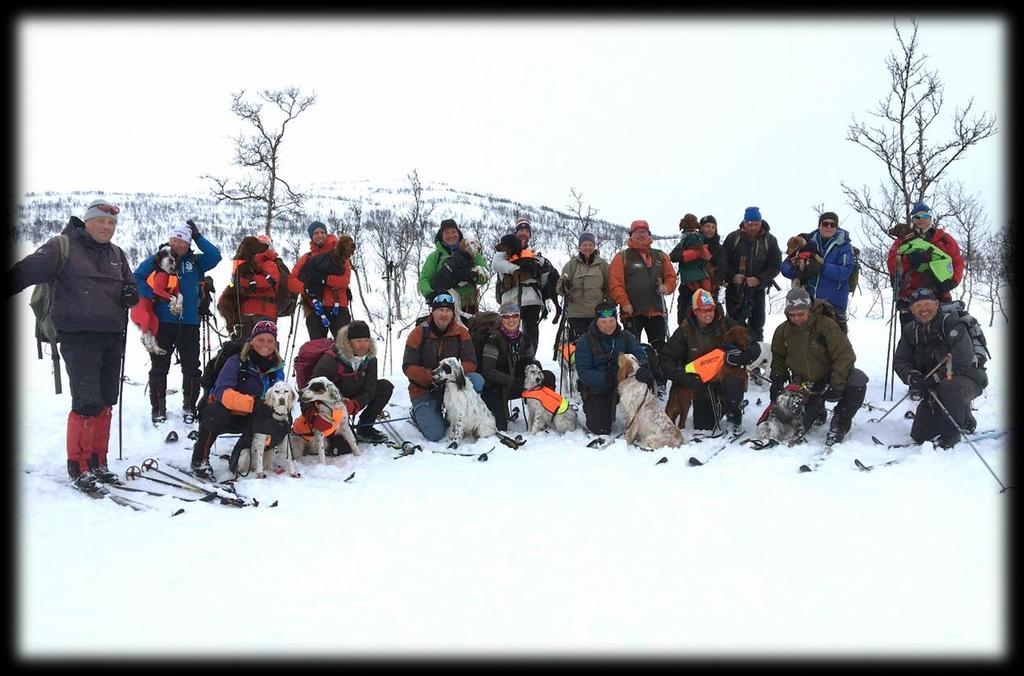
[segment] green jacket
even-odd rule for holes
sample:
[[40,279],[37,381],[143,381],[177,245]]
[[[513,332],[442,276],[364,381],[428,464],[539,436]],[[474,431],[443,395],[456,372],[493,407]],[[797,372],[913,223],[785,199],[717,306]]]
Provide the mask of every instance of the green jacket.
[[566,318],[593,318],[595,305],[608,298],[609,264],[595,251],[589,263],[583,261],[582,254],[574,255],[564,266],[558,282],[557,292],[568,300],[566,312]]
[[802,327],[796,327],[787,319],[775,331],[772,342],[771,379],[788,378],[792,383],[810,382],[821,383],[828,379],[829,384],[844,387],[855,362],[856,356],[848,337],[840,328],[836,321],[822,314],[824,302],[816,299],[811,308],[809,318]]
[[915,237],[900,246],[897,252],[898,256],[904,256],[915,250],[931,251],[931,260],[916,267],[916,272],[922,272],[930,271],[940,284],[953,278],[954,270],[952,257],[946,252],[934,244],[921,237]]
[[[419,275],[417,288],[420,294],[430,301],[432,294],[431,280],[451,255],[442,242],[435,242],[435,250],[429,254],[424,262]],[[458,289],[462,306],[475,305],[477,289],[481,284],[470,283]],[[487,268],[487,261],[479,253],[474,259],[474,264]]]

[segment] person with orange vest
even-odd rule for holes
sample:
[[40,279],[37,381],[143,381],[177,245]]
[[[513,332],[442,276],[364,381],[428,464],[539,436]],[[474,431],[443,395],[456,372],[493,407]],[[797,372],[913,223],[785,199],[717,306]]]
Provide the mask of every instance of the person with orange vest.
[[307,307],[311,317],[319,321],[319,327],[314,319],[308,319],[307,324],[311,338],[326,338],[329,329],[332,338],[337,338],[338,330],[352,321],[349,306],[351,295],[349,288],[352,272],[351,260],[356,248],[353,239],[347,235],[341,235],[333,248],[312,257],[303,265],[300,275],[296,275],[304,285],[304,303]]
[[239,298],[239,326],[238,335],[247,337],[257,322],[263,319],[269,319],[274,322],[277,318],[277,287],[281,280],[281,273],[276,261],[278,255],[272,248],[269,236],[244,236],[233,260],[232,283]]
[[310,238],[310,250],[299,258],[292,269],[287,281],[289,292],[302,294],[301,301],[308,333],[310,339],[326,337],[327,329],[323,324],[321,318],[314,310],[311,303],[313,299],[305,294],[305,286],[301,280],[300,275],[303,268],[308,262],[312,258],[332,250],[337,246],[338,239],[335,235],[327,233],[327,227],[322,222],[315,220],[306,228]]
[[492,268],[498,276],[496,287],[499,304],[511,302],[520,306],[522,325],[535,346],[539,345],[539,323],[548,315],[547,300],[553,300],[557,311],[559,307],[555,290],[559,275],[548,260],[529,247],[529,241],[532,235],[532,224],[528,218],[522,217],[516,219],[514,233],[503,236],[496,247],[497,252],[492,259]]
[[[177,295],[165,299],[156,290],[160,285],[156,263],[158,253],[148,257],[133,271],[140,297],[152,300],[159,323],[155,342],[163,354],[151,353],[151,367],[149,373],[149,391],[152,423],[158,425],[167,420],[166,405],[167,377],[170,369],[172,356],[176,349],[180,359],[182,375],[182,409],[185,422],[190,424],[196,421],[201,374],[200,359],[200,285],[206,273],[220,263],[222,255],[218,247],[201,235],[195,223],[191,220],[172,227],[167,243],[178,260],[171,277],[176,278]],[[191,251],[191,242],[196,243],[199,253]],[[180,295],[181,303],[171,302]]]

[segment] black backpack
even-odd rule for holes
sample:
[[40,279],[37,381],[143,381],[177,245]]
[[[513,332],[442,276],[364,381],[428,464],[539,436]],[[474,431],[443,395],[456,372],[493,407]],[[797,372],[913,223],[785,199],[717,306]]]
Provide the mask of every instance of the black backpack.
[[992,356],[987,347],[987,340],[977,319],[968,313],[963,302],[959,300],[949,303],[940,303],[940,311],[956,316],[961,324],[965,327],[972,342],[974,356],[972,365],[979,369],[984,369],[987,361]]
[[200,401],[200,407],[207,402],[213,389],[219,374],[229,357],[239,354],[246,341],[241,338],[232,338],[222,344],[217,353],[206,363],[201,376],[200,383],[203,389]]
[[859,281],[859,276],[861,269],[860,249],[856,247],[851,246],[853,255],[853,269],[849,278],[849,294],[852,295],[857,289]]

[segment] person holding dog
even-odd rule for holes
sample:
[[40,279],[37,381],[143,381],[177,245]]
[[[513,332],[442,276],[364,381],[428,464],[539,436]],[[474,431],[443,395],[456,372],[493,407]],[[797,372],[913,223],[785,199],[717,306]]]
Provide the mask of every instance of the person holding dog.
[[547,300],[553,300],[556,307],[556,320],[561,311],[555,290],[558,280],[558,273],[547,259],[532,250],[529,246],[529,241],[532,236],[532,223],[527,217],[521,217],[516,220],[514,232],[502,237],[496,247],[496,252],[492,259],[492,269],[499,275],[496,285],[499,304],[512,302],[520,307],[522,325],[536,347],[539,343],[539,323],[548,316]]
[[[182,300],[180,307],[153,291],[158,271],[155,254],[148,257],[135,269],[134,274],[141,297],[152,299],[159,325],[155,343],[164,353],[155,352],[150,354],[151,364],[148,384],[151,408],[151,420],[155,425],[167,420],[166,401],[167,379],[174,349],[179,353],[182,376],[183,414],[187,423],[195,421],[200,390],[201,369],[200,362],[200,287],[207,272],[211,270],[221,261],[222,255],[218,247],[201,235],[195,223],[191,220],[172,227],[168,237],[168,243],[177,261],[171,280]],[[192,241],[199,248],[199,254],[191,250]]]
[[[277,255],[271,247],[270,238],[262,236],[244,236],[233,257],[231,283],[222,293],[218,306],[233,336],[248,337],[256,323],[264,319],[277,319],[277,286],[280,282],[281,272],[276,263]],[[225,304],[233,310],[234,316],[226,314],[223,308]]]
[[[447,292],[451,289],[446,285],[443,289],[435,286],[439,274],[459,251],[465,237],[454,219],[443,219],[434,238],[435,250],[427,256],[420,271],[418,279],[418,290],[425,298],[428,304],[438,294]],[[462,311],[472,315],[477,313],[479,306],[479,287],[487,282],[473,268],[486,269],[487,263],[481,252],[477,253],[473,258],[471,263],[452,270],[450,274],[442,275],[458,293]]]
[[[372,425],[390,400],[394,387],[390,381],[378,377],[377,349],[368,325],[362,321],[357,320],[339,329],[334,346],[317,361],[311,373],[311,378],[326,376],[338,389],[345,399],[345,405],[357,441],[378,444],[386,441],[387,437]],[[328,437],[331,448],[339,453],[351,453],[341,435],[335,434]],[[363,411],[358,424],[353,423],[359,410]]]
[[732,318],[746,323],[756,341],[763,341],[763,332],[766,316],[766,296],[780,270],[781,254],[776,238],[770,234],[769,224],[763,220],[759,207],[748,207],[738,228],[727,236],[723,244],[725,262],[727,267],[726,276],[729,281],[726,291],[726,312]]
[[700,225],[696,215],[688,213],[680,220],[679,227],[682,234],[680,241],[672,250],[669,255],[670,260],[678,265],[678,277],[680,289],[677,310],[677,325],[682,327],[689,313],[692,297],[696,290],[701,289],[712,291],[715,287],[714,278],[713,257],[709,246],[700,230]]
[[817,231],[790,238],[787,248],[787,256],[781,263],[780,270],[784,276],[807,290],[812,300],[819,299],[828,301],[835,311],[835,319],[844,333],[848,333],[846,310],[850,293],[849,280],[854,268],[854,253],[848,232],[838,227],[839,221],[837,213],[828,211],[819,215]]
[[249,448],[254,433],[270,434],[272,446],[280,443],[289,432],[290,421],[281,422],[274,419],[272,408],[261,399],[274,383],[284,380],[284,362],[280,354],[277,339],[277,325],[269,320],[260,320],[254,326],[241,351],[228,357],[218,374],[209,399],[202,408],[197,439],[192,450],[191,467],[194,474],[203,479],[216,480],[209,458],[210,450],[219,435],[226,433],[241,434],[232,451],[228,467],[235,472],[240,452]]
[[610,433],[614,421],[617,402],[617,388],[618,358],[621,353],[628,353],[636,357],[641,366],[634,376],[650,388],[654,387],[654,376],[649,367],[646,351],[633,334],[619,325],[616,316],[616,303],[604,300],[595,307],[595,319],[585,334],[578,339],[575,352],[577,373],[579,378],[579,389],[583,403],[587,429],[594,434],[605,435]]
[[661,356],[661,370],[676,385],[693,391],[693,429],[709,430],[717,428],[723,416],[737,429],[742,425],[741,401],[747,386],[747,379],[734,375],[723,375],[720,381],[704,383],[697,374],[686,372],[686,365],[717,348],[725,349],[725,363],[742,369],[760,357],[760,345],[752,339],[746,347],[725,344],[725,334],[739,323],[725,316],[709,290],[699,289],[691,296],[691,308],[684,320],[669,339]]
[[805,401],[804,428],[809,430],[813,421],[824,422],[826,401],[836,402],[825,444],[829,446],[841,442],[849,431],[854,417],[864,400],[868,378],[864,372],[854,367],[856,356],[848,337],[830,316],[823,300],[813,300],[804,288],[794,288],[787,292],[785,310],[786,320],[776,328],[772,342],[772,351],[770,396],[773,403],[788,382],[807,385],[812,395]]
[[[321,318],[314,310],[312,304],[313,299],[305,295],[305,286],[300,277],[302,269],[312,258],[331,251],[337,246],[338,238],[334,235],[328,233],[327,226],[315,219],[307,226],[307,232],[310,238],[310,246],[308,251],[298,258],[287,280],[288,289],[293,293],[301,294],[301,302],[309,339],[324,338],[327,334],[327,329],[324,325]],[[320,301],[323,306],[322,297]]]
[[717,221],[715,217],[709,214],[701,218],[699,222],[700,231],[712,256],[710,264],[714,272],[712,294],[717,302],[721,305],[719,290],[728,284],[727,269],[724,249],[717,228]]
[[107,455],[113,406],[118,402],[120,371],[128,309],[138,302],[138,291],[130,265],[123,251],[111,242],[118,222],[119,207],[104,200],[95,200],[89,204],[82,218],[72,217],[60,236],[52,238],[12,267],[8,274],[8,297],[32,285],[53,283],[51,318],[56,330],[70,384],[71,408],[67,418],[67,471],[73,487],[85,491],[96,490],[96,482],[111,483],[118,477],[107,469]]
[[[940,448],[949,448],[961,441],[961,432],[974,433],[977,424],[971,412],[970,402],[980,396],[988,383],[986,370],[977,360],[969,333],[955,313],[941,312],[939,298],[930,288],[922,287],[915,290],[908,299],[913,319],[903,331],[894,353],[893,366],[898,377],[910,387],[912,398],[920,400],[911,429],[911,436],[918,445],[932,439]],[[937,396],[941,406],[932,397]]]
[[558,293],[567,299],[563,302],[563,310],[566,314],[566,324],[568,328],[566,339],[570,342],[574,342],[585,333],[594,319],[594,310],[597,304],[608,298],[609,263],[602,258],[597,250],[595,235],[589,232],[580,233],[578,244],[578,254],[570,259],[563,268],[558,283]]
[[440,407],[444,391],[444,383],[435,384],[432,373],[444,358],[453,357],[459,359],[466,376],[477,393],[483,391],[484,381],[477,369],[475,350],[468,330],[454,320],[455,302],[451,293],[441,293],[431,300],[431,312],[427,319],[412,330],[407,339],[403,356],[402,368],[409,381],[409,393],[413,422],[428,441],[440,441],[446,434],[446,420],[441,416]]
[[311,338],[325,338],[329,329],[332,337],[336,339],[339,329],[352,321],[349,306],[351,295],[349,288],[352,272],[351,259],[357,246],[349,235],[341,235],[334,248],[314,256],[304,264],[299,278],[304,285],[304,296],[308,311],[319,320],[319,326],[313,320],[307,321],[307,328],[317,335],[310,334]]

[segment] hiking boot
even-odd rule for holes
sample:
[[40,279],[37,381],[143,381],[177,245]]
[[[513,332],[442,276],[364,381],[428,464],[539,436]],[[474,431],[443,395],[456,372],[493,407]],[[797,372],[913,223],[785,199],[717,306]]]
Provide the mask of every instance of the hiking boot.
[[183,398],[183,416],[186,424],[192,424],[198,419],[197,403],[200,391],[200,376],[189,376],[183,378],[182,392]]
[[838,426],[832,426],[829,430],[826,436],[825,443],[826,446],[831,446],[842,442],[846,435],[848,430],[846,430]]
[[167,421],[166,406],[166,376],[151,376],[149,380],[149,393],[151,405],[151,419],[154,425]]
[[977,422],[975,418],[969,409],[966,414],[965,419],[963,426],[964,431],[968,434],[973,434],[976,430],[977,426]]
[[377,444],[385,443],[388,439],[385,435],[374,427],[370,426],[358,426],[355,430],[355,437],[358,441],[366,443]]
[[94,492],[100,489],[99,488],[96,483],[96,479],[91,471],[87,471],[79,474],[71,480],[71,485],[78,490],[87,493]]
[[960,435],[956,434],[955,436],[951,436],[941,435],[936,439],[933,442],[937,448],[947,450],[953,448],[960,440]]
[[212,468],[208,461],[204,459],[198,462],[193,462],[191,465],[191,470],[194,476],[199,479],[213,482],[217,481],[216,477]]
[[728,423],[738,427],[742,425],[742,414],[739,410],[735,410],[731,411],[727,410],[725,413],[725,417]]
[[828,416],[828,412],[823,405],[817,415],[813,424],[815,426],[823,426],[827,422]]

